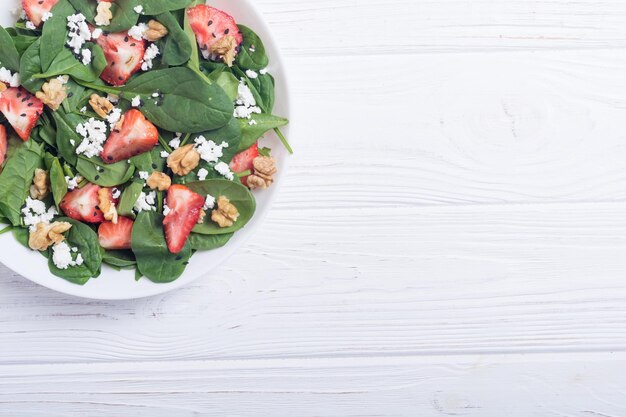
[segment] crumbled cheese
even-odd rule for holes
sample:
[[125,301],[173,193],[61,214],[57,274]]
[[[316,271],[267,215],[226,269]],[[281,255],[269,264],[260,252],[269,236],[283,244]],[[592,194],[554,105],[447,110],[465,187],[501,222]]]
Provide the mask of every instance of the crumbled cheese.
[[[76,266],[81,266],[84,262],[82,255],[78,253],[78,248],[70,248],[70,246],[64,241],[53,246],[53,255],[52,260],[56,267],[63,270]],[[72,252],[77,254],[75,259],[73,259]]]
[[147,171],[139,171],[138,173],[140,178],[146,181],[147,181],[150,175]]
[[171,155],[169,153],[165,151],[161,151],[160,155],[162,159],[163,158],[167,158]]
[[170,214],[171,210],[165,203],[163,209],[163,214],[164,216],[168,216]]
[[92,39],[92,35],[84,15],[80,13],[74,14],[67,17],[68,36],[69,38],[66,43],[73,51],[76,55],[81,54],[81,50],[84,44]]
[[111,111],[107,116],[107,120],[109,124],[111,129],[113,129],[115,125],[119,122],[122,116],[122,111],[120,108],[114,107]]
[[133,10],[138,14],[143,14],[143,6],[141,5],[139,5],[133,8]]
[[212,209],[215,207],[216,199],[211,195],[207,194],[205,201],[204,210],[207,210]]
[[142,192],[136,202],[134,208],[136,212],[149,211],[156,211],[156,192],[152,191],[147,194]]
[[92,59],[92,53],[90,49],[89,49],[86,48],[81,50],[82,61],[83,65],[88,65],[91,63]]
[[92,39],[97,39],[101,36],[103,32],[102,29],[98,28],[97,28],[93,30],[92,35],[91,34]]
[[147,71],[153,68],[153,59],[160,55],[160,51],[158,47],[153,42],[146,50],[143,57],[143,62],[141,68],[143,71]]
[[81,113],[85,113],[87,111],[87,107],[85,106],[83,106],[80,110]]
[[198,136],[194,141],[196,144],[195,148],[200,155],[201,159],[202,159],[209,163],[216,162],[223,156],[223,149],[229,147],[228,143],[224,142],[218,145],[212,140],[208,140],[203,136]]
[[234,175],[232,171],[230,169],[229,165],[224,162],[221,161],[214,166],[214,168],[219,174],[223,176],[227,179],[232,181],[233,179],[234,181]]
[[238,87],[238,95],[237,99],[235,103],[234,117],[242,119],[246,118],[249,119],[251,118],[252,114],[259,114],[263,111],[256,105],[256,101],[251,91],[242,79]]
[[180,136],[173,139],[169,142],[169,146],[173,149],[178,149],[180,146],[181,141]]
[[70,190],[73,190],[77,188],[78,186],[79,181],[77,180],[81,179],[76,177],[72,178],[68,176],[65,176],[65,180],[67,184],[67,188]]
[[68,83],[69,81],[69,76],[67,75],[61,75],[56,78],[60,83],[64,85]]
[[45,22],[50,19],[54,15],[50,12],[45,12],[41,19],[44,23]]
[[258,78],[258,73],[252,70],[248,69],[247,71],[246,69],[246,74],[250,79],[254,79]]
[[145,23],[138,23],[140,24],[134,26],[129,29],[128,34],[128,35],[137,40],[140,41],[144,39],[145,33],[147,31],[148,27]]
[[257,125],[259,123],[255,120],[251,120],[247,123],[251,126]]
[[70,139],[70,143],[73,147],[74,146],[76,145],[76,141],[74,139]]
[[21,82],[19,73],[11,73],[11,71],[3,67],[1,68],[0,69],[0,82],[2,82],[8,84],[12,87],[19,87]]
[[107,100],[114,104],[117,104],[119,101],[119,96],[115,94],[108,93],[107,96]]
[[197,176],[200,181],[205,181],[209,173],[209,171],[204,168],[202,168],[198,171]]
[[141,105],[141,97],[138,95],[131,100],[131,106],[134,107],[140,107]]
[[249,48],[249,52],[254,53],[256,50],[254,45],[251,45]]
[[24,225],[29,227],[31,231],[36,230],[36,225],[39,223],[49,224],[58,213],[55,207],[53,206],[48,209],[43,201],[38,200],[27,197],[25,206],[22,210]]
[[32,30],[36,30],[36,27],[32,21],[28,20],[25,23],[25,27],[28,29]]
[[269,73],[267,72],[269,72],[267,68],[263,68],[265,69],[262,69],[258,72],[262,75],[265,75]]
[[160,93],[158,92],[154,92],[152,95],[153,98],[158,98],[160,95]]
[[112,191],[112,196],[114,199],[118,199],[121,195],[121,190],[120,190],[117,188],[113,188]]
[[83,154],[87,157],[90,158],[97,155],[103,151],[103,145],[107,138],[106,130],[107,131],[105,122],[98,120],[94,118],[90,118],[87,122],[80,124],[76,127],[76,132],[82,136],[83,140],[77,148],[76,150],[76,154]]

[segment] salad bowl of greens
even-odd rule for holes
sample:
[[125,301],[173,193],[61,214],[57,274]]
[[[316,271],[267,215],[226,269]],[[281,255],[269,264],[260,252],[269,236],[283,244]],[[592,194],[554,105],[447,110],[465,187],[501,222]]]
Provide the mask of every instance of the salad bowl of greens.
[[241,247],[265,216],[283,176],[289,153],[289,101],[285,71],[270,31],[250,1],[148,0],[13,0],[0,13],[0,149],[0,262],[30,280],[63,293],[94,299],[131,299],[165,293],[207,274]]

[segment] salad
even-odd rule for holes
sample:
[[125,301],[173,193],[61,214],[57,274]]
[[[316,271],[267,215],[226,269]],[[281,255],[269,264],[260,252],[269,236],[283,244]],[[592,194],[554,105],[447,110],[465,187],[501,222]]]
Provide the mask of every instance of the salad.
[[159,284],[179,279],[194,253],[223,247],[254,216],[256,205],[253,193],[271,186],[278,168],[269,148],[259,147],[258,140],[273,129],[289,152],[293,152],[280,129],[289,121],[273,114],[275,82],[268,70],[269,61],[262,41],[252,29],[236,23],[230,14],[197,0],[22,0],[21,16],[13,28],[0,28],[0,223],[6,224],[0,233],[11,233],[19,243],[46,256],[51,273],[80,286],[100,275],[103,264],[116,269],[135,269],[137,279],[144,277]]

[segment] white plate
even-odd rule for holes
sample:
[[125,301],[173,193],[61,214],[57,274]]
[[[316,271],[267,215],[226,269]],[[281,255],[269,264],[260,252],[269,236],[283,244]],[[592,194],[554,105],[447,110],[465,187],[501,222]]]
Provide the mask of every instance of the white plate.
[[[254,194],[257,199],[257,211],[254,217],[244,229],[236,233],[232,240],[223,248],[208,252],[198,252],[192,258],[184,274],[174,282],[166,284],[155,284],[144,278],[136,283],[133,271],[116,271],[104,265],[102,273],[97,279],[93,279],[83,286],[73,284],[51,274],[48,269],[47,261],[44,257],[21,246],[10,233],[0,236],[0,262],[31,281],[60,292],[85,298],[111,300],[134,299],[164,293],[181,287],[203,276],[210,276],[210,272],[239,249],[261,223],[266,215],[284,175],[288,155],[274,134],[268,134],[262,142],[271,147],[281,169],[272,188]],[[209,3],[232,14],[237,21],[250,27],[263,39],[270,61],[270,70],[276,79],[276,108],[274,113],[289,118],[289,98],[285,70],[271,31],[258,11],[249,0],[214,0]],[[14,25],[15,17],[11,12],[21,4],[19,0],[3,0],[4,6],[0,10],[0,24],[5,27]],[[289,136],[289,127],[282,130]]]

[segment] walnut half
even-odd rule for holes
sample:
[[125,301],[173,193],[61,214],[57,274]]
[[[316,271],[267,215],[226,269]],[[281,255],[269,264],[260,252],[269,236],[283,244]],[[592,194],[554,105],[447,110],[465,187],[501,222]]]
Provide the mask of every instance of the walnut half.
[[151,42],[155,42],[160,39],[168,35],[168,31],[166,27],[158,21],[154,20],[150,20],[148,23],[148,28],[144,35],[147,40]]
[[50,191],[50,184],[48,172],[42,169],[37,168],[33,179],[33,183],[30,188],[29,193],[32,199],[43,200],[49,195]]
[[105,118],[113,110],[114,106],[107,98],[99,96],[98,94],[92,94],[90,97],[89,103],[92,108],[100,117]]
[[273,182],[273,175],[277,173],[276,162],[273,158],[269,157],[259,156],[253,160],[253,174],[247,178],[247,184],[250,189],[254,189],[258,188],[265,189],[269,187]]
[[51,245],[62,242],[65,238],[62,234],[69,230],[72,226],[70,223],[64,222],[55,222],[51,224],[38,223],[35,230],[30,233],[29,240],[29,247],[34,250],[41,251],[47,250]]
[[54,78],[43,84],[42,91],[39,91],[35,94],[37,98],[47,105],[54,111],[58,110],[63,101],[67,98],[67,94],[64,83],[60,80],[56,78]]
[[213,211],[211,216],[211,220],[218,224],[222,228],[226,228],[232,226],[236,222],[239,217],[239,213],[237,208],[231,203],[227,197],[223,196],[219,196],[217,200],[217,208]]
[[147,181],[147,185],[152,189],[157,189],[160,191],[164,191],[168,190],[171,185],[171,178],[167,175],[161,172],[155,171],[150,175]]
[[200,161],[200,155],[194,148],[195,144],[189,144],[175,150],[167,159],[167,165],[176,175],[183,176],[188,174],[197,167]]
[[112,222],[112,223],[117,224],[118,220],[118,214],[114,203],[111,198],[111,193],[110,189],[106,188],[101,188],[98,193],[99,201],[99,208],[104,214],[105,219]]
[[113,15],[111,9],[112,3],[104,1],[99,1],[97,8],[97,14],[95,17],[95,23],[99,26],[106,26],[110,25]]
[[231,35],[223,36],[223,37],[211,47],[210,52],[214,54],[219,55],[228,66],[232,67],[234,61],[236,56],[237,47],[238,45],[235,37]]

